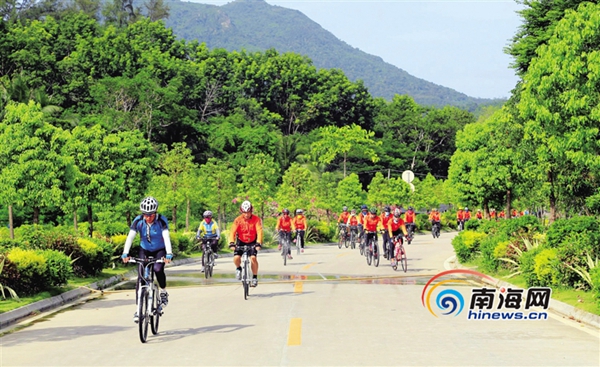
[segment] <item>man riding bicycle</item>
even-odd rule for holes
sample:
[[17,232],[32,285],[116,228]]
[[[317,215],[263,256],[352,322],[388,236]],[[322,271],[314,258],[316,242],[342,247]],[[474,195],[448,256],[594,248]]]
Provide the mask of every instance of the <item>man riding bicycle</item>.
[[[201,222],[198,228],[196,236],[197,241],[198,240],[203,238],[204,242],[202,250],[206,251],[205,246],[210,246],[214,254],[215,258],[218,258],[218,242],[220,238],[220,231],[217,223],[212,218],[213,214],[211,210],[206,210],[203,214],[204,221]],[[204,272],[205,264],[203,255],[202,260],[202,267],[201,272]]]
[[[377,239],[377,230],[382,228],[381,218],[377,214],[377,210],[374,206],[369,210],[370,214],[365,217],[363,222],[364,230],[366,233],[364,245],[369,244],[369,242],[372,238],[376,243]],[[369,248],[364,248],[367,250]]]
[[409,206],[407,211],[404,215],[404,221],[407,231],[412,235],[415,231],[416,224],[415,223],[415,214],[413,206]]
[[[292,220],[292,227],[294,231],[295,229],[296,235],[296,241],[300,241],[301,248],[301,252],[304,252],[304,238],[307,227],[306,217],[303,214],[303,209],[297,209],[295,217]],[[297,246],[299,245],[297,242]]]
[[289,244],[287,257],[292,260],[291,251],[291,239],[292,223],[292,219],[289,215],[290,213],[289,209],[285,208],[287,209],[283,209],[282,214],[278,219],[275,230],[279,232],[279,241],[278,250],[281,250],[284,240],[287,240],[288,245]]
[[434,207],[431,211],[429,218],[432,224],[432,229],[434,229],[437,225],[437,228],[438,234],[441,227],[441,223],[440,221],[441,219],[439,211],[435,208]]
[[358,231],[359,219],[356,213],[356,209],[351,209],[351,212],[346,224],[350,230],[350,233],[354,233],[355,237],[353,238],[357,239]]
[[388,248],[388,259],[393,259],[394,255],[394,246],[392,240],[401,234],[408,238],[408,233],[406,228],[405,223],[401,217],[401,212],[399,208],[396,208],[393,217],[388,223],[387,229],[390,241]]
[[364,231],[364,225],[365,219],[368,215],[368,206],[363,204],[361,207],[361,211],[358,215],[358,227],[359,235],[361,239],[361,245],[365,243],[364,240],[365,240]]
[[229,249],[235,249],[234,254],[233,261],[236,268],[236,279],[241,281],[241,275],[242,271],[241,264],[241,257],[243,254],[243,250],[237,247],[243,245],[252,246],[248,253],[251,260],[251,268],[253,275],[251,286],[256,287],[258,283],[257,277],[258,271],[258,265],[257,256],[258,250],[262,248],[263,234],[262,222],[259,217],[252,213],[253,208],[250,202],[246,200],[241,205],[240,210],[241,214],[233,221],[229,238]]
[[342,210],[343,210],[339,217],[338,216],[338,221],[337,221],[339,229],[339,235],[341,239],[342,237],[343,236],[347,236],[348,233],[346,224],[350,215],[348,211],[348,207],[347,206],[343,206]]
[[387,245],[389,241],[390,237],[389,239],[387,228],[389,220],[392,218],[391,212],[391,208],[389,206],[385,206],[384,208],[384,212],[382,213],[380,217],[383,230],[382,236],[383,244],[383,249],[384,257],[388,258],[387,257]]
[[[140,204],[140,210],[142,214],[137,216],[131,224],[129,233],[125,242],[124,250],[122,256],[122,261],[125,263],[129,262],[130,258],[128,253],[137,234],[140,234],[140,242],[139,257],[143,259],[150,257],[157,259],[165,258],[164,262],[154,264],[154,270],[160,289],[160,297],[163,309],[168,303],[168,294],[166,290],[166,276],[164,270],[165,263],[169,263],[173,257],[167,218],[162,215],[157,213],[158,203],[156,199],[152,197],[146,197]],[[136,284],[136,304],[138,303],[137,294],[140,284],[140,277],[139,275]],[[141,275],[143,271],[142,264],[138,265],[138,274]],[[138,323],[138,316],[137,311],[134,315],[134,322]]]

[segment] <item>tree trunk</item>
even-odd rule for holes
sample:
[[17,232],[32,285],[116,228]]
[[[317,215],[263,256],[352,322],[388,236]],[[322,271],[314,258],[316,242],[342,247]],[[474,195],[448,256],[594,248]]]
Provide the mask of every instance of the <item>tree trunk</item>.
[[189,225],[191,212],[191,208],[190,199],[187,199],[186,216],[186,224],[185,231],[188,232],[189,230]]
[[345,179],[346,175],[346,166],[347,158],[347,154],[348,153],[344,152],[344,156],[343,171],[343,176]]
[[9,205],[8,208],[9,224],[10,234],[10,238],[14,240],[14,229],[13,214],[12,205]]
[[549,196],[550,210],[550,216],[548,224],[550,224],[554,222],[557,218],[556,201],[557,201],[555,193],[554,181],[553,176],[551,172],[549,172],[548,175],[548,180],[550,184],[550,192]]
[[489,207],[488,200],[484,200],[483,204],[484,212],[484,218],[488,220],[490,219]]
[[89,205],[87,207],[87,212],[89,227],[89,237],[93,237],[93,224],[92,207],[93,206]]
[[79,230],[78,229],[77,210],[74,210],[73,215],[73,222],[75,231]]
[[509,190],[507,190],[506,195],[506,204],[505,219],[510,219],[511,217],[511,191]]
[[33,210],[33,224],[39,224],[39,215],[40,211],[39,207],[34,207]]
[[172,225],[173,232],[177,232],[177,206],[175,205],[172,210],[172,222],[171,227]]
[[126,216],[127,224],[130,225],[131,223],[131,212],[129,211],[127,211]]

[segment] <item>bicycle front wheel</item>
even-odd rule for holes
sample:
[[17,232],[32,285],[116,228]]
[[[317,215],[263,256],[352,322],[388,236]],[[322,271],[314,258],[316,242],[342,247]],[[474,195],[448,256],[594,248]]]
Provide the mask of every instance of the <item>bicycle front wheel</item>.
[[153,290],[152,304],[152,308],[150,316],[150,323],[152,334],[155,335],[158,333],[159,324],[159,320],[161,315],[161,310],[159,310],[161,303],[159,299],[159,295],[158,288],[155,286]]
[[403,271],[406,272],[407,270],[407,259],[406,254],[403,248],[401,251],[401,257],[399,261],[401,264]]
[[379,263],[380,256],[379,253],[378,244],[374,244],[373,249],[373,262],[375,267],[378,267]]
[[373,252],[371,247],[369,245],[365,250],[366,260],[368,265],[370,266],[372,262],[373,258]]
[[244,265],[242,280],[244,293],[244,298],[246,301],[249,295],[249,287],[248,268],[248,264],[247,261]]
[[210,260],[208,255],[206,251],[205,251],[202,256],[202,261],[204,265],[204,274],[206,279],[208,279],[210,275],[210,271],[209,270],[211,265],[210,264]]
[[286,245],[284,245],[282,249],[282,254],[284,266],[286,266],[287,262],[288,249]]
[[149,300],[148,299],[148,292],[145,287],[141,289],[139,298],[138,303],[138,317],[139,335],[141,343],[145,343],[147,339],[148,327],[149,322],[148,307]]
[[343,241],[343,237],[341,233],[340,232],[338,244],[338,248],[341,249],[342,247]]

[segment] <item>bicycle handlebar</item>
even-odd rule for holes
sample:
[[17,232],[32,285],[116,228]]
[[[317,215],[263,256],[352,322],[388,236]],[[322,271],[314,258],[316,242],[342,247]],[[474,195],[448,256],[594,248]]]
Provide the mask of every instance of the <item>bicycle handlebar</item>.
[[142,258],[130,257],[128,261],[128,263],[140,263],[144,264],[157,263],[163,263],[165,262],[164,258],[159,259],[151,258]]

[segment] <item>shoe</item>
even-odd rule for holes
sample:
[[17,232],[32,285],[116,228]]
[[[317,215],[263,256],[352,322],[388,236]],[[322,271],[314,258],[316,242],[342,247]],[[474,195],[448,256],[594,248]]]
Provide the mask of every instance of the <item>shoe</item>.
[[254,287],[256,287],[258,283],[258,282],[257,278],[253,278],[251,282],[251,286]]
[[205,271],[205,267],[203,266],[200,271],[202,273],[206,272]]
[[166,307],[168,303],[168,294],[166,290],[161,290],[160,292],[160,296],[161,302],[163,307]]
[[135,311],[133,319],[134,323],[136,323],[136,325],[139,321],[138,313],[136,312]]
[[304,249],[302,247],[301,252],[302,253],[304,253]]
[[236,269],[236,278],[237,280],[241,280],[241,274],[242,276],[241,272],[242,273],[241,269]]
[[293,257],[292,256],[288,254],[288,259],[293,259]]
[[220,258],[219,257],[218,253],[214,253],[214,258],[216,259]]

